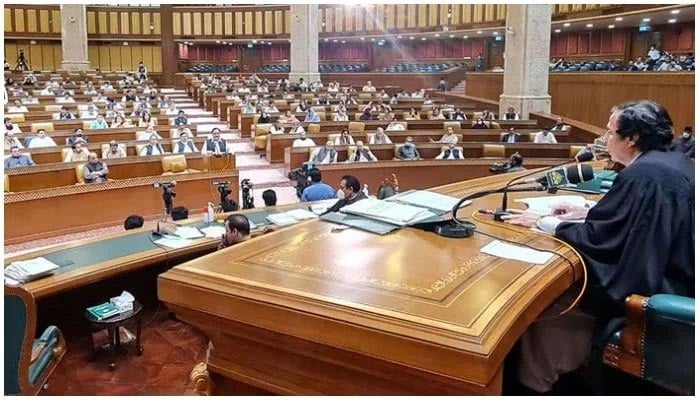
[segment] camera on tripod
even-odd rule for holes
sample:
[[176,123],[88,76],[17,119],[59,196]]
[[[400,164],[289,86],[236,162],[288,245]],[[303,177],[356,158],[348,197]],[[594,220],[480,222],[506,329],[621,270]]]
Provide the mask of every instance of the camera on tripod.
[[163,188],[163,193],[162,197],[164,202],[164,210],[163,221],[169,214],[170,216],[173,206],[173,198],[177,196],[172,187],[176,186],[176,181],[171,182],[155,182],[153,185],[154,188]]
[[511,162],[507,160],[507,162],[500,164],[497,163],[492,165],[489,169],[490,172],[495,173],[506,173],[512,166]]
[[228,196],[233,192],[229,189],[230,181],[215,181],[211,184],[218,189],[220,196],[220,204],[221,210],[225,212],[235,211],[239,208],[236,202],[229,199]]
[[240,183],[242,194],[242,209],[250,209],[254,208],[254,200],[252,196],[252,192],[253,184],[250,179],[245,178]]
[[297,183],[295,187],[297,198],[301,199],[303,192],[306,187],[310,185],[309,179],[309,173],[313,168],[313,164],[307,164],[302,167],[296,169],[289,172],[287,175],[289,180],[295,180]]

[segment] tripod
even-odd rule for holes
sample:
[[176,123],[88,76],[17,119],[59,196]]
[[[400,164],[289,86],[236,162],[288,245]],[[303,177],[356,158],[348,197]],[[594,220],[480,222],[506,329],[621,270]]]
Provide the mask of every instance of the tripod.
[[30,70],[30,68],[24,54],[23,50],[20,50],[20,53],[16,61],[16,64],[15,71],[26,71]]

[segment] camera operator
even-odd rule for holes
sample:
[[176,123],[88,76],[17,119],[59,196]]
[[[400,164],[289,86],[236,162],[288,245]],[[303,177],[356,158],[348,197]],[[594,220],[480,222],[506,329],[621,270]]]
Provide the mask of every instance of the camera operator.
[[219,182],[215,181],[211,184],[216,187],[220,195],[220,206],[222,211],[225,212],[235,211],[238,210],[238,206],[236,202],[229,199],[228,196],[233,192],[227,186],[231,183],[228,181],[223,181]]
[[517,152],[511,156],[509,160],[502,164],[495,164],[489,168],[490,172],[495,173],[505,173],[523,171],[527,169],[522,166],[523,160],[521,155]]
[[174,182],[156,183],[153,184],[154,187],[159,187],[163,189],[163,194],[162,196],[164,204],[164,214],[163,218],[167,217],[167,216],[171,215],[173,207],[173,198],[176,197],[176,193],[173,189],[177,182],[173,181]]
[[254,200],[252,195],[252,191],[253,185],[250,179],[243,179],[240,183],[241,188],[242,192],[242,209],[251,209],[255,208],[254,204]]
[[311,183],[303,189],[300,198],[302,202],[324,200],[337,198],[336,193],[332,187],[322,182],[322,175],[320,169],[312,168],[307,176]]

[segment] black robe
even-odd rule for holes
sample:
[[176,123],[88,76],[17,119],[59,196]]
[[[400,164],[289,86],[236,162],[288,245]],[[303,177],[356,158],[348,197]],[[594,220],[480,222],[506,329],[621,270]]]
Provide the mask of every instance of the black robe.
[[679,152],[650,151],[641,155],[633,163],[618,174],[611,189],[588,213],[585,223],[562,223],[557,227],[555,235],[577,249],[584,259],[589,278],[589,284],[581,305],[583,310],[599,318],[597,333],[598,344],[622,326],[625,300],[629,295],[636,294],[647,296],[663,293],[680,295],[694,298],[694,173],[692,161]]

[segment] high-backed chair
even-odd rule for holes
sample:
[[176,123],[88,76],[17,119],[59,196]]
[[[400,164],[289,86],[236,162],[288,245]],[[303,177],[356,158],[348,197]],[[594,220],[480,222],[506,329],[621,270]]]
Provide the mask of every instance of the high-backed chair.
[[492,121],[491,122],[487,122],[487,125],[490,125],[490,128],[494,129],[498,129],[501,128],[500,123]]
[[321,131],[321,125],[317,123],[310,123],[308,126],[308,132],[309,134],[320,133]]
[[12,123],[16,123],[25,122],[25,118],[24,114],[5,114],[5,117],[10,118],[12,121]]
[[257,124],[258,121],[260,117],[260,114],[258,113],[253,116],[253,119],[252,124]]
[[[403,112],[403,117],[405,121],[409,116],[410,112]],[[417,112],[415,118],[417,120],[421,120],[420,112]]]
[[485,158],[505,158],[505,146],[498,144],[482,144],[482,156]]
[[319,120],[321,121],[325,121],[326,119],[326,112],[324,111],[318,111],[315,113],[319,116]]
[[45,107],[45,111],[50,112],[60,112],[62,107],[62,105],[57,105],[53,104],[55,105],[46,105]]
[[269,134],[272,124],[256,124],[255,131],[254,142],[256,150],[261,149],[265,149],[266,147],[267,135]]
[[54,126],[53,122],[39,122],[35,123],[31,123],[31,131],[36,133],[39,129],[43,129],[47,132],[54,132]]
[[327,141],[331,141],[331,142],[335,143],[335,142],[340,136],[340,134],[329,134],[327,140]]
[[274,101],[273,99],[273,104],[279,109],[286,107],[288,103],[287,102],[286,100],[281,99],[275,99]]
[[363,113],[361,112],[356,112],[354,115],[354,119],[355,121],[359,121],[362,119],[360,119]]
[[[492,125],[491,121],[483,121],[487,128],[491,128],[492,126]],[[472,121],[471,122],[471,127],[473,128],[476,124],[477,123],[476,119]]]
[[[110,144],[108,143],[104,143],[102,144],[101,145],[101,152],[99,156],[100,158],[104,154],[110,150]],[[126,153],[127,155],[127,147],[125,143],[118,143],[118,148],[123,150],[125,155]]]
[[483,112],[477,111],[479,112],[473,112],[472,114],[472,118],[473,120],[477,120],[479,118],[483,118]]
[[81,163],[77,165],[76,166],[75,168],[77,184],[85,184],[84,177],[84,169],[85,163]]
[[626,299],[627,324],[622,330],[613,334],[606,344],[603,353],[603,360],[605,364],[651,382],[676,393],[686,395],[694,395],[694,344],[695,340],[694,317],[694,299],[670,294],[659,294],[648,297],[633,295]]
[[347,160],[349,160],[353,159],[357,150],[357,146],[353,145],[348,145],[347,152]]
[[361,132],[365,130],[365,123],[361,122],[352,121],[348,123],[348,128],[349,132]]
[[[445,151],[449,149],[449,145],[443,145],[440,150],[440,154],[444,153]],[[458,150],[462,155],[464,154],[463,151],[463,147],[461,146],[455,146],[454,148]]]
[[92,121],[83,121],[82,124],[82,129],[85,130],[89,130],[91,125]]
[[534,142],[537,134],[539,132],[531,132],[528,134],[529,142]]
[[36,303],[34,297],[22,286],[4,286],[4,368],[5,372],[4,385],[4,395],[37,395],[66,352],[65,342],[61,331],[55,326],[47,327],[39,338],[35,338],[37,317]]
[[10,192],[10,188],[9,177],[7,174],[4,174],[4,192],[6,193]]
[[303,99],[307,101],[307,103],[314,98],[314,93],[302,93],[301,95],[301,99]]
[[570,145],[569,148],[570,152],[569,153],[569,157],[571,158],[575,158],[578,153],[582,150],[585,149],[585,146],[581,145]]
[[163,175],[169,175],[181,173],[201,172],[201,171],[192,169],[188,169],[186,156],[183,154],[179,154],[177,155],[171,155],[163,156],[162,159]]
[[443,123],[443,129],[445,129],[445,130],[449,127],[451,127],[456,131],[461,129],[461,123],[458,121],[446,121],[444,122]]
[[[408,129],[408,123],[405,121],[392,121],[390,124],[403,126],[403,129],[404,131]],[[390,131],[397,131],[395,130],[389,130],[388,128],[385,130]]]

